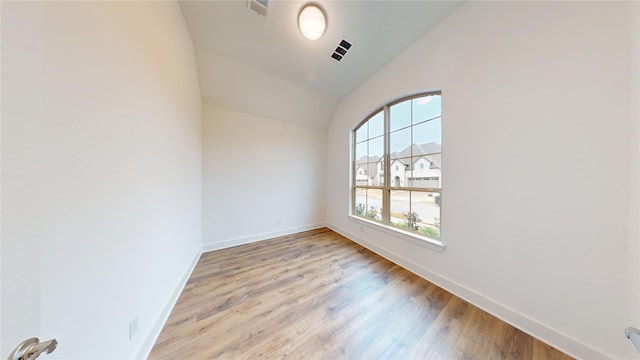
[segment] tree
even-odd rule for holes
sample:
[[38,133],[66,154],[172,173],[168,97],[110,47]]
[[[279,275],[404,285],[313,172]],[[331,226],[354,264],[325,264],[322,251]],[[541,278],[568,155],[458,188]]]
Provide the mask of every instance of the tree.
[[371,206],[366,212],[365,216],[374,220],[377,220],[378,216],[377,208],[373,206]]
[[410,230],[414,230],[415,231],[419,230],[419,226],[418,223],[422,221],[422,220],[416,212],[403,212],[402,214],[405,219],[406,219],[403,224],[404,225]]
[[378,220],[379,215],[378,214],[378,210],[375,206],[371,206],[368,210],[365,205],[361,203],[359,203],[358,205],[357,203],[355,210],[355,214],[358,215],[364,216],[370,218],[374,220]]

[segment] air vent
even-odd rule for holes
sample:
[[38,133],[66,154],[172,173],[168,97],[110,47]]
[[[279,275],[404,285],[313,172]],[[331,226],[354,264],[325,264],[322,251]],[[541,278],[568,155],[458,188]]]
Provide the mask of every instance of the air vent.
[[338,45],[331,56],[331,57],[337,61],[341,61],[348,51],[352,46],[352,44],[346,40],[344,38]]
[[268,14],[268,6],[269,0],[248,0],[248,8],[253,12],[261,16],[266,18]]

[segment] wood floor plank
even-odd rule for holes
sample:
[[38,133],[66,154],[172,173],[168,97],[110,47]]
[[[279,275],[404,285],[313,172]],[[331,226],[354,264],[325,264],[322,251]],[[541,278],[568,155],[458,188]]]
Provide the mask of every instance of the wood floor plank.
[[150,359],[470,359],[572,359],[564,354],[410,272],[330,230],[325,228],[203,254],[195,268],[150,355]]

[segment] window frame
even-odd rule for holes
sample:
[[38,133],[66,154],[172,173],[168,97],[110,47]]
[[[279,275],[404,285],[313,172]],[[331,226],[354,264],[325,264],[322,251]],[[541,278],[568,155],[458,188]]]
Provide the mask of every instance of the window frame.
[[[439,116],[422,120],[415,124],[413,122],[413,113],[411,123],[407,126],[391,131],[391,107],[407,101],[412,101],[419,98],[436,95],[442,100],[442,90],[436,90],[415,94],[397,99],[375,110],[354,127],[351,133],[352,150],[351,165],[350,218],[359,223],[370,224],[381,228],[385,232],[440,251],[444,250],[444,245],[442,241],[442,182],[438,188],[429,187],[409,186],[405,184],[396,187],[392,181],[391,139],[391,133],[410,128],[413,135],[413,127],[438,118],[442,119],[442,104]],[[437,226],[439,233],[438,239],[416,231],[406,230],[394,225],[391,220],[391,191],[407,191],[410,195],[415,192],[430,193],[439,196],[439,203],[440,213]],[[370,159],[368,150],[365,164],[357,164],[358,159],[356,150],[359,143],[356,135],[358,130],[381,112],[383,116],[383,154],[382,159],[383,177],[382,185],[361,185],[356,182],[356,173],[358,167],[370,168]],[[367,218],[367,215],[360,215],[356,212],[357,198],[357,193],[359,189],[365,190],[365,194],[369,189],[382,191],[382,202],[380,212],[381,220]],[[412,149],[409,156],[411,167],[415,167],[413,151],[413,136],[409,145]],[[438,153],[423,154],[424,156],[437,154],[442,155],[441,147]],[[365,142],[372,140],[367,133]],[[365,214],[366,212],[369,203],[365,203]],[[442,177],[442,170],[440,166],[440,182]],[[411,212],[411,200],[409,200],[409,211]],[[381,177],[380,173],[376,173],[375,178]],[[396,161],[404,158],[392,159]],[[367,173],[368,178],[372,175]]]

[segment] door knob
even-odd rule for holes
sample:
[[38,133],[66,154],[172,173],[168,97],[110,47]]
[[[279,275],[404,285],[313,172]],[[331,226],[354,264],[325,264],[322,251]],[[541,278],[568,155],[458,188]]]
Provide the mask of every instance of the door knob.
[[54,351],[57,345],[57,341],[54,339],[42,342],[39,342],[39,338],[29,338],[21,343],[13,352],[9,355],[8,360],[33,360],[37,358],[42,352],[50,353]]
[[630,339],[635,346],[638,351],[640,352],[640,330],[637,329],[632,327],[628,327],[630,328],[625,329],[625,333],[626,337]]

